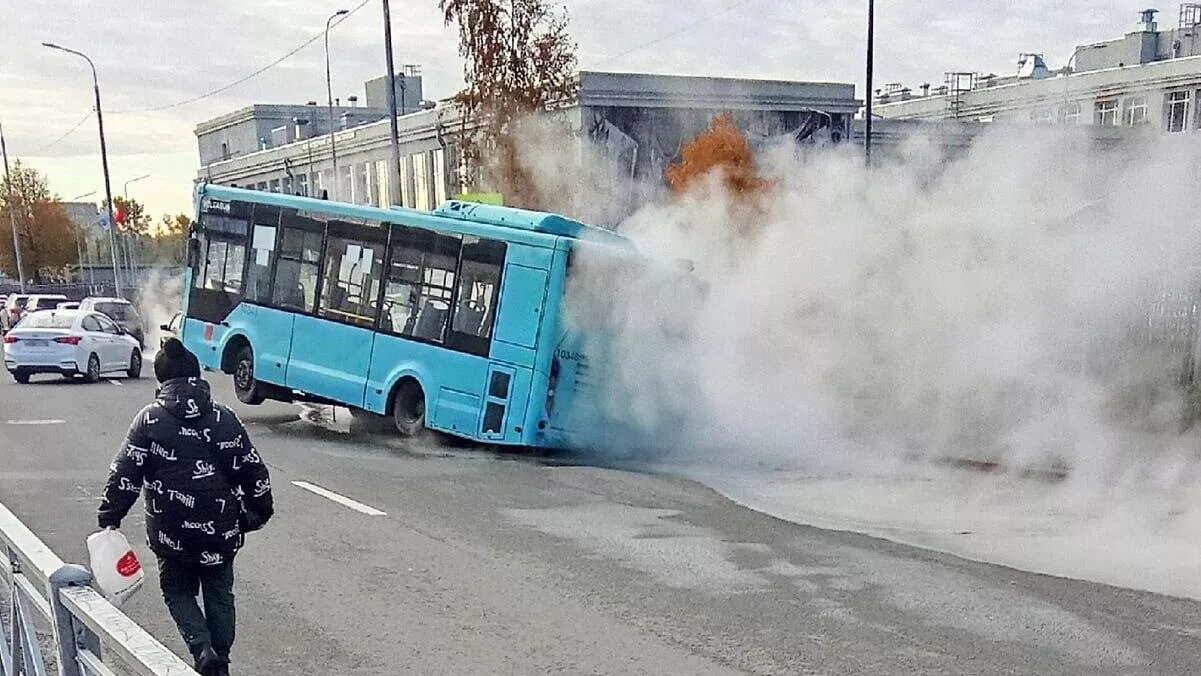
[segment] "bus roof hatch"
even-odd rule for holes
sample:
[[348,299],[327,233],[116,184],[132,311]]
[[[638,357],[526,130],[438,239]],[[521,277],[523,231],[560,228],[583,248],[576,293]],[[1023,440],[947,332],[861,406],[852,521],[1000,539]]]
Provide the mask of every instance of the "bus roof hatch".
[[592,229],[585,224],[559,215],[522,209],[452,200],[444,203],[432,212],[438,215],[468,221],[574,238],[579,238]]

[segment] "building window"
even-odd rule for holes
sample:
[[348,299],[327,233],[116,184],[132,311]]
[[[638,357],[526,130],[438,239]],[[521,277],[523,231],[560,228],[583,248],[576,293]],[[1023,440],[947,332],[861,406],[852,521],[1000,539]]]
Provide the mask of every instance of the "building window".
[[386,207],[390,206],[390,185],[391,177],[393,172],[389,171],[389,161],[383,160],[376,162],[373,174],[374,186],[374,192],[376,196],[378,206],[382,207]]
[[275,193],[280,193],[280,179],[273,179],[269,181],[269,191]]
[[308,196],[308,174],[300,174],[295,176],[295,195]]
[[1146,96],[1132,96],[1124,99],[1123,104],[1123,124],[1127,126],[1133,126],[1147,123],[1148,102]]
[[441,149],[433,151],[433,169],[432,173],[434,193],[434,202],[433,207],[437,207],[447,200],[447,179],[445,159],[445,152]]
[[406,156],[401,158],[400,163],[400,206],[410,207],[414,207],[413,192],[411,185],[412,165],[412,158]]
[[1030,111],[1030,122],[1037,124],[1049,124],[1053,122],[1053,113],[1051,107],[1039,107]]
[[426,211],[430,210],[430,178],[428,153],[422,152],[413,156],[414,198],[414,207],[419,210]]
[[1101,126],[1117,126],[1119,122],[1118,101],[1114,100],[1105,100],[1095,102],[1094,117],[1094,124]]
[[1063,120],[1065,124],[1076,125],[1080,124],[1081,106],[1080,102],[1070,102],[1065,107],[1063,111]]
[[1165,103],[1166,129],[1170,132],[1186,131],[1191,97],[1191,91],[1174,91],[1167,94]]
[[362,205],[372,205],[372,193],[369,187],[369,177],[370,165],[366,164],[357,164],[353,166],[354,186],[354,203]]

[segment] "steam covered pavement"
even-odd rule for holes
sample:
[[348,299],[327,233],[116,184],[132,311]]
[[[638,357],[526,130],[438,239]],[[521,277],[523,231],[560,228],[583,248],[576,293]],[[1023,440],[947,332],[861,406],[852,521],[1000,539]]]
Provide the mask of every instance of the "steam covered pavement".
[[[976,564],[862,537],[799,527],[734,506],[699,485],[669,478],[500,458],[483,452],[405,446],[343,435],[299,420],[296,407],[270,405],[237,409],[272,469],[278,516],[241,554],[238,585],[240,625],[234,673],[308,672],[316,664],[329,674],[663,674],[685,676],[726,674],[1185,674],[1201,659],[1201,604]],[[128,419],[153,392],[151,382],[18,386],[0,382],[0,497],[66,559],[83,560],[83,538],[93,529],[97,490]],[[183,649],[157,596],[152,558],[146,557],[152,583],[128,607],[134,617],[176,650]],[[234,401],[226,379],[213,378],[218,397]],[[351,501],[339,502],[293,483],[300,481]],[[131,516],[126,527],[137,540],[138,520]]]

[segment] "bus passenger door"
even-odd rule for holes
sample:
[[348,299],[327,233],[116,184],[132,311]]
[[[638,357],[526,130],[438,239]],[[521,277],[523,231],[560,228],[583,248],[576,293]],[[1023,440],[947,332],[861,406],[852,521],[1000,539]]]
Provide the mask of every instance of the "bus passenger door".
[[361,328],[311,316],[297,316],[294,321],[293,336],[286,377],[288,388],[334,400],[350,406],[361,407],[374,339],[374,332],[368,328]]
[[288,387],[356,407],[362,407],[375,339],[374,327],[378,313],[378,303],[385,248],[383,244],[361,241],[361,230],[331,220],[328,230],[324,268],[316,316],[300,315],[295,318],[286,378]]

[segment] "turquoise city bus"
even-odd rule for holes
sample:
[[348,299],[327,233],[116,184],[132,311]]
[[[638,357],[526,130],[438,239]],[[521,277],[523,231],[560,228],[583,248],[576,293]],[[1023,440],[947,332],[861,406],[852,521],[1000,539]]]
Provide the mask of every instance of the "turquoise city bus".
[[587,256],[594,275],[619,275],[630,266],[646,267],[626,238],[560,216],[505,207],[451,201],[430,212],[399,208],[382,209],[289,195],[201,184],[196,192],[197,216],[190,239],[181,339],[206,367],[232,375],[237,398],[250,405],[272,400],[346,405],[359,421],[392,426],[405,437],[427,429],[495,445],[561,448],[585,444],[604,423],[597,393],[597,359],[604,360],[604,327],[571,320],[565,297],[572,268]]

